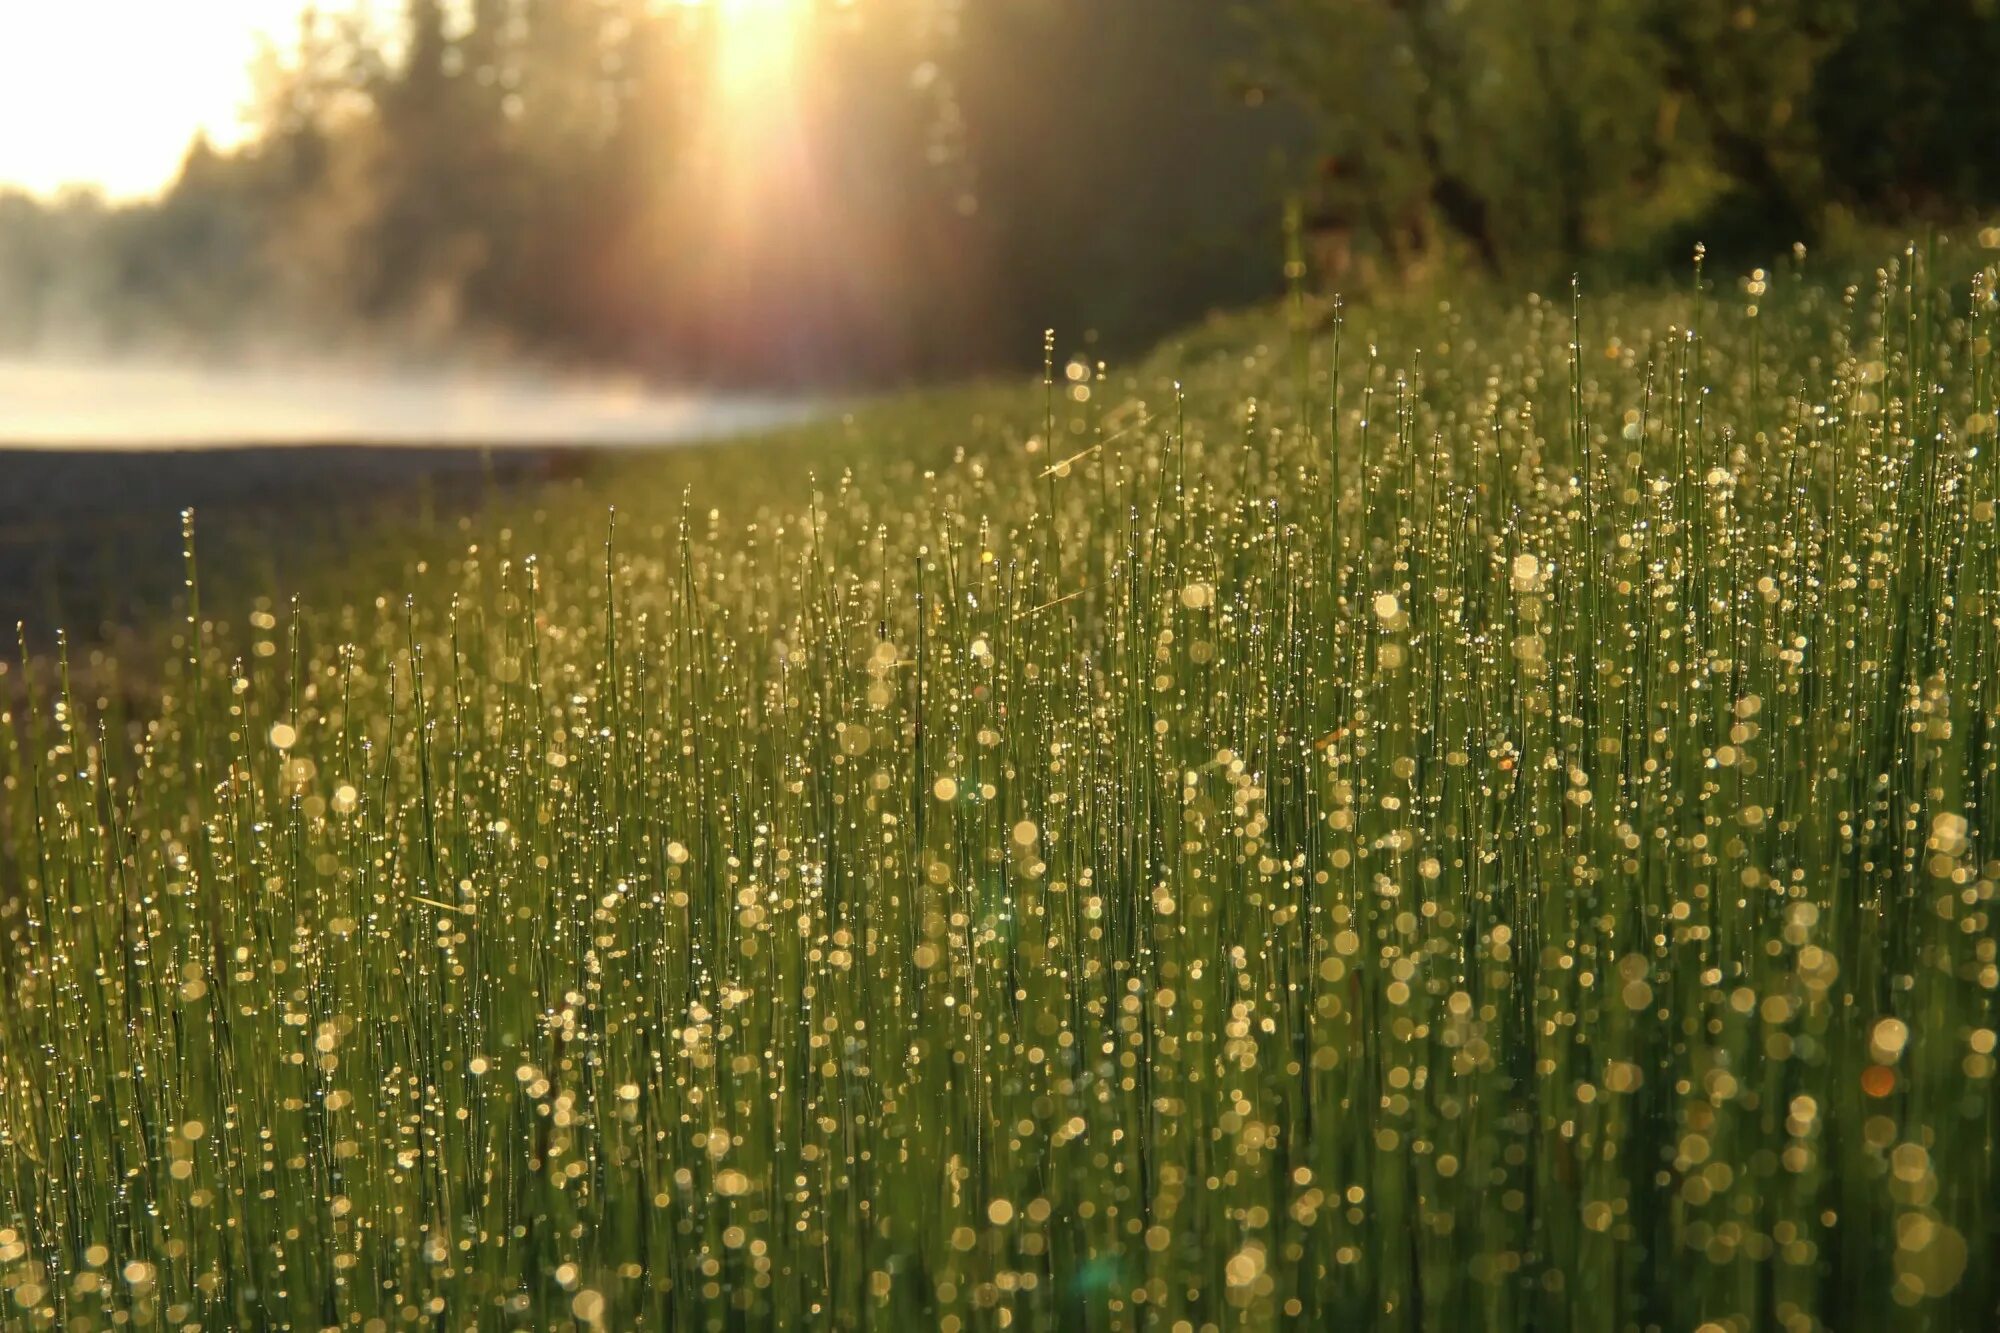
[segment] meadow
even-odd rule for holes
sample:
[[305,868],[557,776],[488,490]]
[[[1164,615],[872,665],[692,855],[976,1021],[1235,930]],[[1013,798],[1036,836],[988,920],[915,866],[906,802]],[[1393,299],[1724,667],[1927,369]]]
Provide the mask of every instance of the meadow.
[[2000,547],[1992,254],[1943,243],[1908,248],[1850,285],[1800,254],[1746,276],[1693,269],[1671,289],[1417,296],[1344,310],[1312,300],[1207,324],[1130,368],[1050,355],[1045,381],[885,401],[768,442],[632,463],[412,531],[365,531],[297,588],[255,587],[212,567],[191,519],[184,619],[132,647],[26,654],[0,677],[0,1324],[18,1328],[1223,1330],[1304,1327],[1726,1330],[1989,1327],[2000,1314],[1994,888],[2000,869]]

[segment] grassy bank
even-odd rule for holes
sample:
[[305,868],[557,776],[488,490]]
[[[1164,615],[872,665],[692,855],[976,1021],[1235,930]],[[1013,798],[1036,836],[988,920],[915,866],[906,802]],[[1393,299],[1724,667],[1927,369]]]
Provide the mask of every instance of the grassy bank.
[[1794,267],[1652,293],[1242,318],[1195,333],[1133,372],[1053,363],[1047,387],[875,406],[754,457],[710,452],[614,473],[425,537],[353,551],[299,603],[197,597],[136,712],[54,681],[0,725],[7,945],[0,1029],[0,1270],[10,1322],[64,1326],[1129,1328],[1978,1326],[1996,1313],[1995,879],[2000,877],[2000,577],[1991,276],[1909,252],[1853,290]]

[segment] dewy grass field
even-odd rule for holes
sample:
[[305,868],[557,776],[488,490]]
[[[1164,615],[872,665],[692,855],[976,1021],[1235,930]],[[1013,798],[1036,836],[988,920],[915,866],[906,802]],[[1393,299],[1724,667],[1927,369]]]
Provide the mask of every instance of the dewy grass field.
[[1990,1326],[1997,1309],[1995,817],[2000,801],[2000,597],[1993,276],[1916,249],[1848,290],[1799,264],[1676,293],[1419,306],[1215,325],[1126,376],[1074,362],[1042,389],[871,408],[774,453],[793,484],[755,495],[753,456],[708,455],[685,504],[673,462],[649,464],[439,533],[355,552],[304,603],[197,598],[164,660],[13,669],[1,747],[7,952],[0,1057],[0,1270],[8,1325],[71,1328],[1528,1328],[1714,1330]]

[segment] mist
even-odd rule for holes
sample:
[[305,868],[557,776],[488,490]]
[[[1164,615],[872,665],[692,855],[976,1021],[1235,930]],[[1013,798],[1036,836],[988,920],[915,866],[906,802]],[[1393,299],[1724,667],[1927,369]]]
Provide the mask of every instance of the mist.
[[813,409],[801,398],[659,388],[633,377],[490,368],[392,370],[335,364],[241,367],[182,364],[163,358],[0,357],[0,446],[47,448],[189,448],[313,444],[536,446],[623,446],[685,443],[756,431],[800,420]]

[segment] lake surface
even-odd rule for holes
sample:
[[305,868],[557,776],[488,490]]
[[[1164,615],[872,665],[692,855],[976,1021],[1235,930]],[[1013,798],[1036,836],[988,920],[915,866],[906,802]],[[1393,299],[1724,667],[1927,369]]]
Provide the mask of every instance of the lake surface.
[[225,569],[253,558],[259,580],[280,584],[304,562],[370,522],[400,525],[477,507],[498,494],[576,476],[598,455],[721,440],[803,420],[817,410],[805,400],[661,390],[630,381],[564,378],[528,372],[372,373],[348,368],[217,370],[129,362],[95,364],[0,359],[0,632],[21,620],[40,643],[58,626],[88,639],[112,626],[144,622],[165,613],[180,588],[180,511],[197,509],[205,548]]

